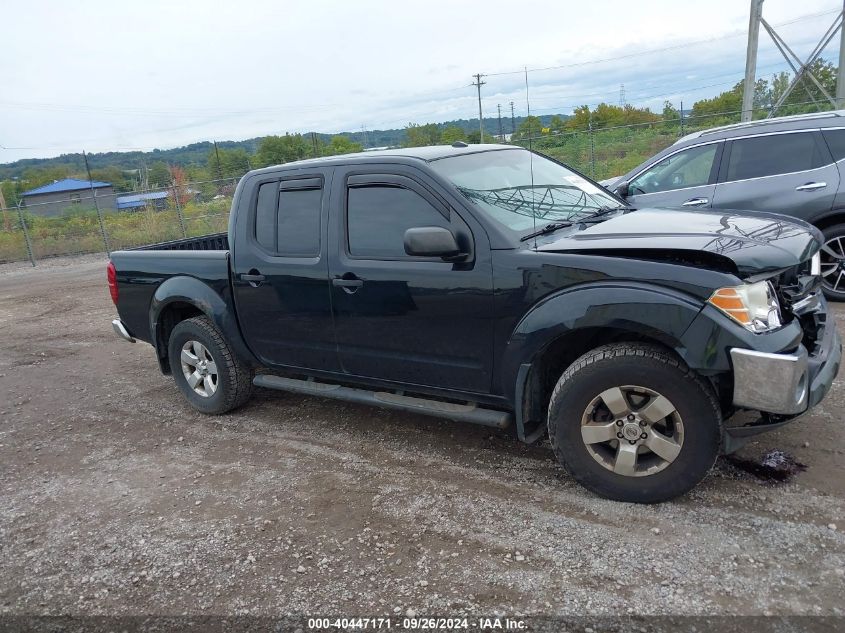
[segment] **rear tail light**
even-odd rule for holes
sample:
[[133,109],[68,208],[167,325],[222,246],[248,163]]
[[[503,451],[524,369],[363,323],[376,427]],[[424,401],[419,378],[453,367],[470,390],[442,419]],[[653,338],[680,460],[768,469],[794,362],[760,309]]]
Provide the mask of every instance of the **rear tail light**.
[[119,292],[116,276],[116,270],[114,264],[110,261],[107,267],[107,276],[110,294],[113,302],[116,306],[118,302]]

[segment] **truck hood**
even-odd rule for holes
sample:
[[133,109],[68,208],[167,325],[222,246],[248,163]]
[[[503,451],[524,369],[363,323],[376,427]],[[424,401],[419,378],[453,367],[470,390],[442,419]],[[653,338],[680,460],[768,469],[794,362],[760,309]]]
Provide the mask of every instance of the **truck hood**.
[[809,259],[822,245],[821,236],[815,228],[799,220],[776,214],[750,211],[716,210],[689,210],[645,208],[622,213],[607,220],[567,234],[555,233],[538,240],[538,250],[550,252],[571,252],[654,259],[677,258],[704,265],[720,262],[744,278],[794,266]]

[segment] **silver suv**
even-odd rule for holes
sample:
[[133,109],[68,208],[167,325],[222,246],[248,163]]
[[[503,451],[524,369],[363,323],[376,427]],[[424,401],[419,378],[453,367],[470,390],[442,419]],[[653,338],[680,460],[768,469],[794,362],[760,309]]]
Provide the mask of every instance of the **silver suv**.
[[800,218],[818,227],[824,233],[825,245],[821,254],[824,291],[829,299],[845,301],[845,110],[761,120],[700,131],[686,136],[623,176],[601,183],[636,206],[653,206],[738,209],[774,212]]

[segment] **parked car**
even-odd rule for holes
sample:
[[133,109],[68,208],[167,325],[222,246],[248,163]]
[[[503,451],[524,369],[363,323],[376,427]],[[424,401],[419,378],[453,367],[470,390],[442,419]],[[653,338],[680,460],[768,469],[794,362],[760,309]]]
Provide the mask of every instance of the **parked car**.
[[[802,221],[768,213],[630,208],[596,183],[550,159],[514,146],[454,146],[394,150],[303,161],[249,172],[236,187],[228,233],[112,253],[108,269],[110,291],[119,315],[112,325],[121,338],[152,343],[162,372],[170,374],[190,405],[203,413],[222,414],[246,402],[255,385],[514,429],[520,441],[533,442],[548,434],[558,460],[583,486],[612,499],[653,503],[685,493],[704,477],[720,451],[732,451],[749,436],[783,425],[819,403],[828,391],[840,365],[841,342],[819,287],[820,233]],[[741,409],[760,413],[741,423],[729,419]]]
[[634,206],[681,207],[757,210],[780,213],[802,219],[821,229],[826,240],[821,255],[823,289],[828,298],[839,301],[845,300],[845,110],[760,120],[691,133],[622,176],[601,182]]

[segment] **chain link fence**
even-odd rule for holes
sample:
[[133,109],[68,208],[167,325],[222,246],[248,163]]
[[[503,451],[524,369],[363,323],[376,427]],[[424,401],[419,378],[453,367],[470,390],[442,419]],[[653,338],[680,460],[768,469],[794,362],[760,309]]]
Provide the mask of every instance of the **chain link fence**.
[[[226,231],[232,199],[239,176],[205,181],[173,183],[168,187],[114,193],[110,187],[101,191],[69,192],[44,202],[29,201],[23,206],[2,209],[2,226],[0,230],[0,263],[29,261],[34,267],[38,260],[59,256],[106,252],[153,243]],[[580,129],[568,127],[563,130],[541,129],[519,138],[511,138],[510,142],[544,153],[597,180],[622,175],[688,133],[738,121],[740,112],[734,111],[700,115],[682,114],[676,110],[675,115],[627,125],[599,126],[592,119]],[[765,116],[765,112],[755,112],[755,116]]]
[[4,208],[0,233],[0,263],[30,261],[34,267],[39,260],[52,257],[107,252],[153,243],[226,231],[231,203],[239,177],[175,184],[168,187],[122,192],[72,192],[51,196],[49,201],[28,203],[14,208]]
[[[548,129],[538,130],[523,138],[513,138],[510,142],[547,154],[598,181],[625,174],[646,160],[674,143],[680,138],[691,133],[740,122],[741,110],[733,110],[696,115],[686,112],[682,115],[678,110],[673,117],[657,117],[649,121],[624,125],[601,126],[592,120],[578,129],[558,131]],[[763,109],[755,109],[755,120],[764,119],[768,111]],[[797,102],[791,107],[816,106],[816,102]],[[830,108],[820,107],[818,111],[822,112]]]

